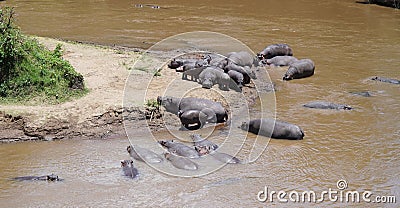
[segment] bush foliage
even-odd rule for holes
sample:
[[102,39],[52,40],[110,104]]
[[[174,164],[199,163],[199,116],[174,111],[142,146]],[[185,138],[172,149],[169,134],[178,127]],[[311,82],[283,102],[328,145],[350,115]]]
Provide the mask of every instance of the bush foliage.
[[3,101],[23,101],[38,100],[42,102],[59,103],[67,100],[72,97],[83,95],[86,91],[83,81],[83,76],[75,71],[68,61],[62,59],[62,45],[57,45],[53,52],[46,48],[35,39],[22,34],[20,30],[14,23],[14,12],[12,8],[5,7],[0,9],[0,99]]

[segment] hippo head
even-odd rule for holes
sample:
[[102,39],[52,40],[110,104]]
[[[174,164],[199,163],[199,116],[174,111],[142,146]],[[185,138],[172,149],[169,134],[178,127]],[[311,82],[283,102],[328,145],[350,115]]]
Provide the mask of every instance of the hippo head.
[[256,75],[254,71],[249,68],[251,67],[245,66],[244,69],[247,74],[248,74],[251,79],[257,79]]
[[133,166],[133,161],[131,160],[121,160],[121,167],[124,167]]
[[353,108],[351,106],[347,105],[343,105],[342,108],[345,110],[352,110]]
[[208,146],[195,146],[195,150],[197,151],[200,156],[202,156],[210,153],[210,147]]
[[207,63],[207,64],[211,64],[210,63],[212,59],[210,55],[208,54],[202,57],[204,61],[208,62]]
[[167,147],[171,146],[174,141],[172,140],[162,140],[157,142],[159,143],[159,144],[164,147]]
[[259,60],[263,60],[264,59],[264,55],[261,53],[257,53],[256,55]]
[[293,79],[293,75],[288,73],[285,73],[284,78],[283,76],[283,80],[292,80]]
[[47,175],[46,180],[49,181],[58,181],[59,179],[57,175],[51,174],[52,175]]
[[169,112],[176,114],[178,113],[179,108],[178,103],[179,105],[179,101],[178,101],[172,97],[168,96],[158,96],[157,99],[158,104],[161,106],[162,106]]
[[210,79],[206,79],[208,78],[202,80],[202,87],[207,89],[211,89],[214,84],[212,80]]
[[249,127],[249,123],[247,122],[243,122],[239,128],[245,131],[248,131]]

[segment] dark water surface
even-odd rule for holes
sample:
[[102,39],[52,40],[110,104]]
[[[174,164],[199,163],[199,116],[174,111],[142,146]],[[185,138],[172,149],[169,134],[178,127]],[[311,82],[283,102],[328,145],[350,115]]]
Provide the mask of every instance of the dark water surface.
[[[371,5],[357,4],[352,0],[334,1],[301,0],[291,1],[258,0],[247,2],[234,0],[228,1],[140,1],[114,0],[60,1],[46,0],[36,1],[10,0],[0,5],[14,5],[20,27],[24,32],[35,35],[81,41],[146,48],[163,39],[179,33],[201,30],[224,33],[240,40],[256,52],[273,43],[284,42],[292,46],[296,57],[314,59],[317,73],[311,78],[286,82],[281,81],[285,68],[269,69],[271,80],[277,84],[277,118],[302,126],[306,136],[303,141],[287,141],[271,140],[266,152],[254,163],[240,166],[228,166],[217,172],[207,176],[193,179],[182,179],[161,174],[143,164],[138,164],[143,177],[133,181],[121,177],[118,160],[126,158],[125,148],[130,142],[126,140],[63,141],[47,143],[29,143],[0,145],[0,207],[92,206],[163,206],[186,205],[198,207],[211,206],[221,207],[270,205],[257,202],[256,194],[267,186],[274,191],[314,191],[319,193],[330,188],[335,189],[337,180],[344,179],[348,182],[348,190],[371,191],[375,195],[396,195],[400,200],[400,86],[368,80],[372,75],[400,79],[400,10]],[[316,100],[324,100],[351,105],[355,111],[326,111],[302,108],[302,104]],[[9,181],[8,178],[17,176],[49,174],[53,172],[66,179],[61,183],[24,183]],[[137,8],[133,5],[138,4],[158,4],[161,9]],[[353,96],[350,91],[369,91],[373,97]],[[353,204],[356,207],[381,207],[385,204]],[[348,205],[325,202],[318,207],[330,206],[341,207]],[[275,205],[292,207],[294,205],[274,202]],[[312,204],[294,204],[298,206],[316,205]],[[398,207],[398,204],[385,206]]]

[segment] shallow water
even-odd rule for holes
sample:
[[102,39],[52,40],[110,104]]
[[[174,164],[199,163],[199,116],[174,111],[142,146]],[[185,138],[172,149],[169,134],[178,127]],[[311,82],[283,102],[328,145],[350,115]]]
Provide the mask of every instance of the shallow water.
[[[0,145],[0,173],[1,205],[5,207],[92,206],[170,206],[183,205],[200,207],[213,205],[217,207],[279,205],[291,207],[291,203],[268,202],[258,203],[256,196],[266,186],[275,191],[314,191],[319,193],[330,188],[335,189],[337,180],[344,179],[348,182],[348,190],[371,191],[376,195],[396,195],[398,200],[400,196],[400,159],[400,93],[399,86],[367,80],[373,75],[400,79],[399,67],[400,47],[400,10],[371,5],[357,4],[352,0],[340,1],[320,1],[312,0],[290,1],[257,0],[245,4],[241,1],[182,1],[170,0],[160,2],[161,9],[135,8],[136,3],[146,4],[150,2],[98,0],[84,1],[25,1],[11,0],[0,3],[14,6],[17,14],[18,23],[24,32],[35,35],[98,43],[147,48],[164,38],[180,33],[200,30],[224,33],[240,40],[256,52],[273,43],[284,42],[292,46],[296,57],[314,59],[317,73],[311,78],[286,82],[280,81],[286,68],[267,69],[276,86],[277,112],[278,119],[297,124],[304,130],[306,137],[301,141],[289,141],[271,140],[266,151],[254,163],[236,166],[227,166],[218,171],[203,177],[188,179],[169,176],[158,172],[142,163],[136,163],[141,173],[139,180],[129,180],[120,175],[119,160],[127,158],[126,147],[130,142],[124,139],[44,142],[32,142]],[[324,100],[351,105],[355,111],[327,111],[303,108],[302,104],[316,100]],[[27,175],[40,175],[54,173],[66,180],[60,183],[9,181],[11,177]],[[349,91],[370,91],[373,97],[352,96]],[[327,201],[317,206],[344,206],[349,204],[336,204]],[[384,204],[353,204],[360,207],[384,206]]]

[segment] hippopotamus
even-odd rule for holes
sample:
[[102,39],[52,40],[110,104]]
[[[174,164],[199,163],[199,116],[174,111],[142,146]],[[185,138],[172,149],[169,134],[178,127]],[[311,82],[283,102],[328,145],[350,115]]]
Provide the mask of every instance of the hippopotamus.
[[183,64],[183,61],[174,59],[168,64],[168,67],[172,69],[176,69],[182,66],[183,66],[184,62]]
[[277,139],[302,140],[304,136],[304,132],[303,131],[299,126],[282,121],[277,120],[269,118],[263,118],[261,119],[256,119],[252,120],[249,122],[243,122],[241,126],[240,127],[241,129],[247,131],[260,135]]
[[241,89],[242,89],[244,80],[244,75],[241,73],[237,71],[233,70],[229,70],[228,73],[229,77],[236,83],[238,88]]
[[370,92],[368,91],[355,91],[351,92],[348,92],[354,95],[356,95],[366,97],[371,97],[372,96]]
[[196,150],[190,147],[183,144],[184,143],[175,142],[172,140],[161,140],[163,141],[158,141],[162,146],[167,148],[169,152],[176,154],[176,155],[191,158],[198,158],[199,156]]
[[272,58],[266,60],[266,64],[272,66],[277,66],[281,67],[284,66],[288,66],[292,64],[293,63],[298,60],[298,59],[292,56],[276,56]]
[[242,162],[237,158],[226,153],[224,153],[213,151],[211,153],[211,149],[210,146],[196,146],[195,148],[201,156],[204,155],[210,154],[212,157],[221,162],[229,164],[238,164]]
[[[178,116],[180,119],[181,123],[186,129],[193,130],[201,128],[207,121],[207,114],[201,111],[197,110],[189,110],[184,112],[180,111],[178,112]],[[189,126],[193,124],[195,124],[195,126]],[[212,114],[212,111],[211,113],[208,114]]]
[[308,77],[313,75],[314,73],[315,66],[313,61],[310,59],[301,59],[291,64],[288,69],[283,78],[283,80],[287,80],[298,79]]
[[285,44],[273,44],[266,47],[266,48],[259,53],[257,55],[260,60],[266,59],[270,59],[276,56],[293,56],[293,51],[289,45]]
[[388,78],[380,77],[375,76],[377,77],[372,77],[371,80],[373,80],[383,82],[394,84],[400,84],[400,80]]
[[209,147],[211,151],[212,149],[213,151],[218,149],[218,145],[217,145],[210,141],[201,137],[199,134],[193,134],[189,136],[191,137],[192,141],[193,140],[195,148],[196,147]]
[[347,105],[341,104],[332,103],[323,101],[315,101],[302,105],[305,107],[309,108],[326,109],[331,109],[342,110],[340,109],[347,110],[352,110],[353,108]]
[[191,76],[191,81],[193,81],[198,82],[200,73],[207,67],[200,66],[202,67],[199,67],[188,70],[184,70],[184,72],[182,74],[182,79],[187,79],[185,80],[189,79],[187,77],[188,75]]
[[174,155],[174,152],[170,153],[165,153],[164,155],[166,159],[172,163],[172,165],[176,167],[177,168],[187,170],[196,170],[198,169],[198,165],[192,161],[186,158],[182,157],[181,157]]
[[138,170],[134,167],[133,162],[132,160],[121,160],[121,165],[124,175],[129,177],[131,178],[135,178],[138,174]]
[[244,67],[236,65],[236,64],[231,63],[227,65],[224,70],[225,70],[225,72],[229,73],[229,71],[233,70],[239,72],[243,74],[243,84],[249,84],[251,79],[257,79],[255,72],[249,67],[247,66]]
[[209,55],[205,56],[203,56],[202,59],[198,60],[188,60],[183,62],[183,68],[182,66],[183,72],[194,69],[199,68],[205,68],[210,65],[211,60],[211,56]]
[[51,175],[37,176],[25,176],[12,178],[13,180],[22,181],[34,181],[38,180],[43,181],[60,181],[64,180],[60,178],[56,175],[52,174]]
[[162,157],[152,151],[145,148],[140,147],[137,145],[129,145],[131,146],[127,146],[127,151],[130,155],[130,156],[136,160],[144,162],[153,163],[159,163],[163,161]]
[[220,89],[223,90],[229,90],[230,81],[230,77],[221,70],[215,67],[208,67],[202,71],[199,75],[199,81],[202,85],[202,87],[208,89],[212,88],[213,85],[218,84]]
[[236,65],[244,67],[245,66],[252,67],[254,64],[254,66],[258,66],[259,65],[259,61],[258,57],[253,55],[248,52],[244,51],[239,51],[241,52],[232,52],[227,55],[227,59],[228,63],[226,64],[236,64]]
[[[167,111],[176,114],[180,111],[184,113],[189,110],[198,110],[204,112],[207,116],[207,122],[216,123],[221,123],[227,121],[228,117],[228,113],[226,109],[219,102],[215,102],[207,99],[189,97],[187,98],[177,98],[169,96],[158,96],[157,100],[160,105],[164,106]],[[205,110],[209,108],[211,110]]]

